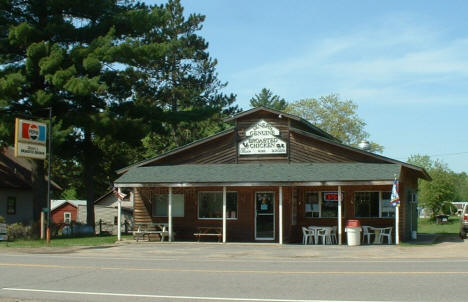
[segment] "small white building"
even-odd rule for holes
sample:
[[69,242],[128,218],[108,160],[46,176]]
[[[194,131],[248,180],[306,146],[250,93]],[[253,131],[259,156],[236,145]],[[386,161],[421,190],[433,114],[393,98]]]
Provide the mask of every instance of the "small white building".
[[[118,208],[118,198],[110,191],[97,199],[94,204],[95,220],[95,226],[96,234],[107,233],[115,235],[117,232]],[[121,203],[122,212],[121,215],[121,233],[130,232],[133,226],[133,191],[130,189],[121,191],[127,195]]]

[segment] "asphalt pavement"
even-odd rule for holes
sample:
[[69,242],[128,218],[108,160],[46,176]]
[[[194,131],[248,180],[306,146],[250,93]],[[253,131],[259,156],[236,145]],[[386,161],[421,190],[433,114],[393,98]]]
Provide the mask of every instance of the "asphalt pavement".
[[188,301],[438,301],[467,301],[464,286],[468,271],[468,242],[447,238],[438,244],[422,245],[382,246],[318,246],[228,243],[154,243],[127,241],[112,246],[91,248],[81,247],[57,249],[46,248],[34,249],[0,249],[0,301]]

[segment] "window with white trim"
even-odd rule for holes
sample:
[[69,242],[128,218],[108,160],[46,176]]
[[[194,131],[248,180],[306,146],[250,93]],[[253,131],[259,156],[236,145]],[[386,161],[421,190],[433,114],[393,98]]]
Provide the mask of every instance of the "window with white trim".
[[[152,194],[152,217],[168,217],[168,206],[169,194]],[[184,194],[172,194],[172,217],[184,217]]]
[[70,224],[71,222],[71,212],[64,212],[64,223],[66,224]]
[[381,217],[387,218],[388,217],[395,217],[395,207],[391,205],[390,201],[391,199],[391,192],[389,191],[387,192],[380,192],[381,196]]
[[[222,219],[223,197],[223,192],[215,191],[211,191],[207,192],[198,192],[198,219]],[[227,219],[237,219],[237,192],[226,192],[226,215]]]
[[317,192],[306,192],[304,197],[305,201],[305,217],[313,218],[317,218],[320,217],[320,210],[319,193]]
[[[338,192],[305,192],[304,196],[305,218],[337,218],[338,210]],[[342,202],[342,213],[344,213],[344,202]],[[344,194],[342,191],[342,200],[344,200]]]

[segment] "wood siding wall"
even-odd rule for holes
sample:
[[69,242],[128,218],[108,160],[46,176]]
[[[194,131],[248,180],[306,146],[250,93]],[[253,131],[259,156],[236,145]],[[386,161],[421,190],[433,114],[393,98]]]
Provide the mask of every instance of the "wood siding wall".
[[76,222],[77,218],[77,208],[72,205],[68,203],[66,203],[61,206],[57,208],[52,211],[51,216],[52,222],[57,224],[64,223],[64,213],[67,212],[71,213],[71,220],[72,222]]
[[149,165],[167,165],[190,164],[224,164],[235,163],[236,159],[235,137],[233,132],[232,132],[203,144],[182,150],[174,154],[153,162]]
[[[303,239],[301,227],[306,227],[311,225],[328,226],[338,225],[337,218],[311,218],[305,217],[305,208],[304,197],[306,192],[336,192],[338,187],[283,187],[283,234],[284,242],[299,242]],[[238,193],[238,200],[237,219],[227,219],[227,242],[255,241],[255,192],[275,192],[275,242],[278,242],[279,233],[279,191],[278,187],[228,187],[226,191],[234,191]],[[193,234],[199,226],[215,226],[222,227],[222,219],[198,219],[198,192],[215,191],[222,192],[222,188],[204,187],[197,188],[173,188],[173,194],[184,194],[184,217],[173,217],[173,228],[176,233],[175,240],[194,240]],[[354,198],[354,193],[362,191],[391,191],[392,187],[388,186],[343,186],[342,191],[344,195],[343,206],[342,236],[343,243],[347,243],[345,229],[347,219],[358,219],[362,225],[368,225],[376,227],[393,227],[393,239],[395,235],[394,224],[394,218],[369,218],[355,217]],[[151,194],[168,194],[168,188],[157,188],[143,189],[135,189],[135,223],[148,222],[168,222],[166,217],[152,217]],[[139,196],[146,196],[150,208],[146,207]],[[293,195],[297,195],[297,209],[293,210]],[[400,239],[404,238],[402,232],[405,222],[400,222]],[[293,224],[293,213],[296,213],[296,224]],[[405,215],[401,212],[401,218]]]

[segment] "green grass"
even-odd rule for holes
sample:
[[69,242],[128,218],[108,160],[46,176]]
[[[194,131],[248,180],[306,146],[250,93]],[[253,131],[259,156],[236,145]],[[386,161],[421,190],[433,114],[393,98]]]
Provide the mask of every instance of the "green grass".
[[[83,246],[99,246],[113,244],[117,241],[117,236],[94,236],[92,237],[87,237],[65,238],[57,238],[51,239],[50,244],[48,246],[45,240],[18,240],[6,242],[0,241],[0,248],[5,248],[9,247],[18,248],[27,248],[50,247],[60,247]],[[131,236],[129,235],[123,236],[121,237],[124,238]]]
[[455,216],[451,216],[446,223],[442,224],[437,224],[433,221],[428,218],[419,218],[418,227],[418,233],[433,234],[458,234],[460,226],[459,217]]

